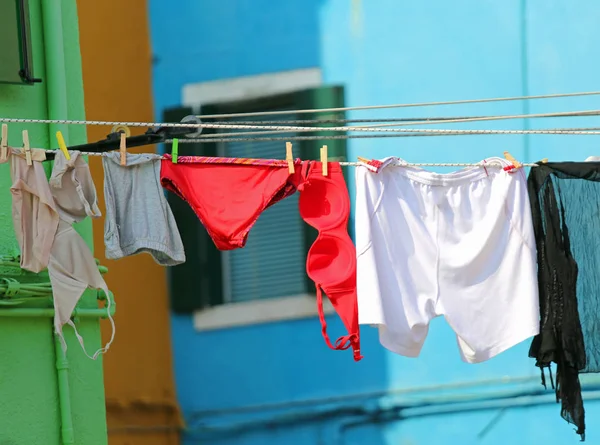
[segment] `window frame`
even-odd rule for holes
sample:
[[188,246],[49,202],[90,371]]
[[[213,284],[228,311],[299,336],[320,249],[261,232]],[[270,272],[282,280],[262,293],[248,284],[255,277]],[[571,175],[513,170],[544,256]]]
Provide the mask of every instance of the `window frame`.
[[[12,60],[1,63],[4,67],[0,71],[0,84],[8,84],[31,85],[42,81],[34,77],[33,68],[32,43],[30,25],[29,4],[28,0],[9,0],[4,6],[5,10],[9,8],[14,10],[15,14],[13,23],[7,15],[3,17],[0,23],[4,27],[3,36],[9,40],[8,42],[3,42],[6,46],[13,45],[13,53]],[[14,46],[18,46],[18,56],[14,50]]]

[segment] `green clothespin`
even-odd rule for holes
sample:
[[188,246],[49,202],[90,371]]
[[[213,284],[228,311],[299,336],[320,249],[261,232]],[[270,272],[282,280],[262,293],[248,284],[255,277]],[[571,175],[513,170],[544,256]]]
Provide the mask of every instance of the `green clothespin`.
[[178,160],[178,139],[176,138],[174,138],[172,144],[172,163],[176,164]]

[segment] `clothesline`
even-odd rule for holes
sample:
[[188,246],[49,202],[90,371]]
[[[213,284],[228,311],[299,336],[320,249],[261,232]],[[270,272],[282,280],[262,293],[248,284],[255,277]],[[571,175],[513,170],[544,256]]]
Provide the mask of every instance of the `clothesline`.
[[[460,123],[484,121],[518,119],[537,118],[569,117],[600,116],[600,110],[585,110],[581,111],[550,113],[526,114],[514,115],[501,115],[473,117],[461,117],[438,120],[428,119],[420,121],[414,121],[395,123],[385,123],[372,125],[368,127],[356,126],[345,126],[346,131],[363,131],[362,128],[377,128],[416,125],[432,125],[442,123]],[[240,125],[249,126],[248,122],[215,122],[212,124],[223,125]],[[259,132],[245,132],[243,133],[236,133],[228,134],[228,136],[239,135],[257,134]],[[266,125],[266,122],[258,122],[252,121],[250,125]],[[270,134],[282,132],[287,132],[285,130],[279,131],[260,132],[264,134]],[[321,131],[329,131],[329,127],[316,127]],[[276,125],[283,122],[269,121]],[[199,138],[205,138],[210,137],[210,135],[206,135]],[[316,119],[314,123],[320,123]],[[339,132],[345,130],[335,130]],[[311,129],[315,127],[306,127]]]
[[[467,167],[471,166],[476,167],[504,167],[500,164],[492,163],[487,163],[485,164],[481,162],[477,163],[414,163],[404,163],[396,165],[391,165],[391,167],[408,167],[415,166],[422,167],[426,166],[431,167]],[[109,156],[109,153],[105,152],[81,152],[81,155],[101,157]],[[350,166],[354,167],[359,166],[364,166],[366,163],[358,162],[340,161],[339,164],[343,166]],[[152,153],[135,153],[138,154],[144,154],[153,159],[166,159],[165,156]],[[531,167],[537,167],[537,164],[533,163],[521,163],[522,166]],[[46,153],[58,153],[60,150],[45,150]]]
[[[576,135],[596,135],[600,134],[600,127],[589,127],[585,128],[561,129],[535,130],[431,130],[407,130],[400,133],[367,135],[338,135],[304,136],[258,137],[227,137],[226,133],[213,134],[212,137],[198,138],[184,138],[178,139],[179,143],[212,143],[216,142],[267,141],[291,141],[314,140],[328,140],[351,139],[407,137],[434,136],[482,135],[501,134],[554,134],[565,135],[569,134]],[[166,139],[165,143],[172,143],[174,139]],[[317,131],[327,131],[327,128],[322,128]],[[245,134],[259,134],[264,132],[257,132]],[[415,133],[410,133],[410,131],[415,131]]]
[[[57,124],[72,125],[95,125],[141,127],[168,127],[224,129],[263,130],[273,130],[287,132],[329,132],[334,131],[345,132],[352,131],[367,132],[390,133],[444,133],[467,134],[600,134],[600,131],[593,132],[578,128],[572,129],[561,129],[513,130],[497,130],[485,129],[481,130],[463,129],[433,129],[393,128],[350,126],[320,127],[268,125],[197,123],[181,122],[177,123],[159,122],[130,122],[108,121],[66,120],[15,118],[0,118],[0,122],[5,123]],[[514,116],[496,116],[492,118],[522,118],[530,115],[516,115]],[[593,110],[594,113],[600,114],[600,110]],[[483,119],[489,120],[493,117],[484,117]],[[533,115],[540,118],[540,115]]]
[[509,97],[499,98],[475,99],[463,100],[413,103],[382,105],[347,107],[316,109],[275,111],[242,113],[217,114],[207,115],[196,115],[200,118],[225,118],[251,116],[259,116],[314,113],[334,112],[382,109],[417,107],[452,105],[509,101],[544,99],[600,95],[600,90],[593,92],[564,93],[554,94]]
[[[503,119],[510,115],[480,115],[478,116],[437,116],[417,117],[395,118],[371,118],[367,119],[363,118],[339,119],[305,119],[283,120],[253,120],[249,121],[239,120],[232,120],[216,121],[210,122],[216,124],[239,124],[244,125],[250,122],[254,124],[271,124],[275,125],[282,124],[288,125],[305,124],[346,123],[351,123],[360,122],[364,123],[377,122],[413,122],[419,125],[421,121],[426,122],[443,123],[457,119],[466,120],[488,118],[498,118]],[[561,112],[538,114],[514,115],[524,119],[529,118],[554,117],[576,117],[595,116],[600,115],[600,110],[589,110],[587,111]]]
[[[544,95],[522,96],[499,98],[477,99],[399,104],[348,107],[294,110],[256,112],[202,115],[198,115],[195,117],[207,119],[278,115],[310,113],[319,113],[340,111],[381,109],[446,105],[523,100],[600,95],[600,90],[591,92],[565,93]],[[4,118],[0,118],[0,122],[11,123],[71,124],[76,125],[122,125],[136,127],[147,127],[162,126],[167,127],[216,128],[200,123],[167,123],[145,122],[127,122],[55,119]],[[501,116],[485,116],[445,118],[426,118],[415,124],[420,125],[436,123],[436,121],[453,122],[464,122],[482,120],[513,119],[520,118],[549,117],[583,116],[600,115],[600,110],[583,111]],[[343,121],[347,122],[352,120],[339,120],[329,119],[322,122]],[[369,119],[364,121],[379,121]]]

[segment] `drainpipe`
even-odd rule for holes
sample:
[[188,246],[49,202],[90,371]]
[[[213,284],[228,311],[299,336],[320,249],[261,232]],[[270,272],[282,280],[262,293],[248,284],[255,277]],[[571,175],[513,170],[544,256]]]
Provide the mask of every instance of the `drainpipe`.
[[[48,115],[48,119],[68,119],[66,73],[65,62],[62,11],[62,0],[41,0],[46,73],[46,84]],[[60,405],[62,441],[63,445],[74,445],[74,436],[70,396],[68,369],[68,361],[61,348],[55,333],[56,366],[57,372],[59,401]],[[69,143],[69,137],[68,126],[57,124],[49,124],[49,136],[50,146],[56,147],[56,131],[61,131],[67,144]]]
[[[41,0],[46,74],[45,80],[47,97],[48,119],[68,119],[66,70],[64,48],[62,13],[62,0]],[[50,145],[58,149],[55,133],[61,131],[68,146],[69,142],[68,126],[61,124],[49,124],[49,137]]]
[[69,365],[66,353],[62,348],[58,335],[54,332],[54,340],[56,359],[56,365],[58,385],[59,404],[61,420],[61,436],[63,445],[72,445],[75,443],[74,438],[74,432],[71,407],[69,381],[69,375],[68,371]]

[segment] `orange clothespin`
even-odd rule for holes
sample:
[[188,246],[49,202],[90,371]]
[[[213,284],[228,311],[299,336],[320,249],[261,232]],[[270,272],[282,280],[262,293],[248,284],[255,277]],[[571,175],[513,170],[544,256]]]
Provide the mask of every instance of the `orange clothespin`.
[[514,168],[517,169],[522,167],[522,164],[517,161],[508,151],[504,151],[504,157],[513,164]]
[[27,130],[23,130],[22,134],[23,138],[23,145],[25,153],[27,165],[31,166],[33,164],[32,161],[32,156],[30,147],[29,143],[28,132]]
[[8,128],[7,124],[3,124],[2,127],[1,133],[0,148],[0,161],[3,161],[7,159],[8,155]]
[[368,164],[370,162],[369,159],[362,157],[358,156],[358,161],[364,163]]
[[290,174],[296,173],[295,172],[294,162],[292,148],[292,143],[290,142],[286,142],[286,160],[288,164],[288,169]]
[[322,165],[322,175],[327,177],[328,173],[328,160],[327,147],[325,144],[320,150],[320,157]]
[[121,132],[120,135],[120,165],[122,166],[126,166],[127,164],[126,140],[127,136],[125,132]]

